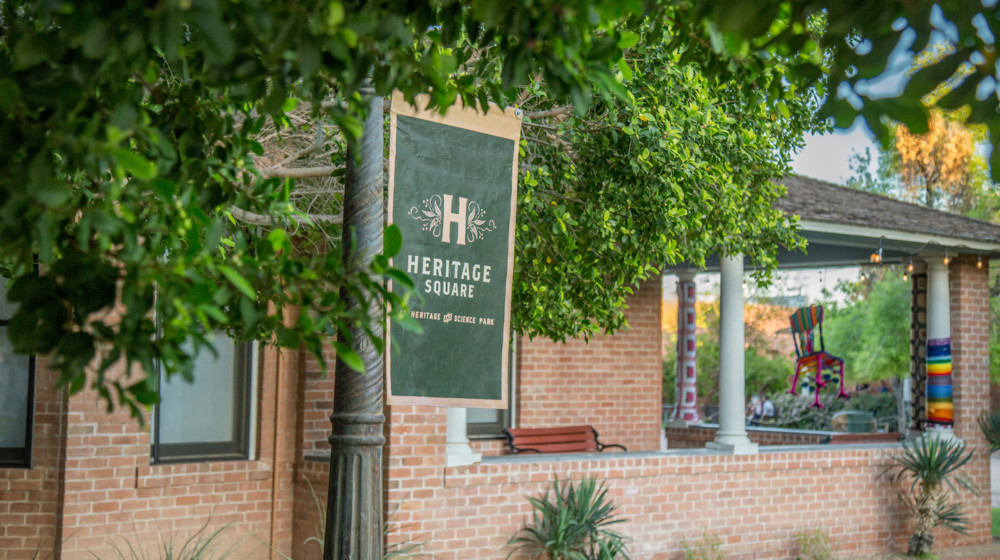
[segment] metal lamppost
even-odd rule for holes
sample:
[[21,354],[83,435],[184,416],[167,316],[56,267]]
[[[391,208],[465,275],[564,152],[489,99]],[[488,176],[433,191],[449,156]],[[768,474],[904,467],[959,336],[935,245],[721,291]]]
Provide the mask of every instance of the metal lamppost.
[[[364,370],[358,373],[338,359],[336,364],[334,405],[332,416],[331,455],[324,560],[382,560],[382,456],[384,415],[383,410],[383,358],[361,327],[352,328],[353,349],[362,359]],[[359,148],[348,148],[343,209],[343,260],[348,272],[366,273],[373,258],[383,250],[383,101],[367,83],[360,91],[370,101]],[[377,315],[377,306],[373,304],[369,311],[371,331],[378,337],[382,337],[383,327]],[[342,291],[350,309],[364,304]]]

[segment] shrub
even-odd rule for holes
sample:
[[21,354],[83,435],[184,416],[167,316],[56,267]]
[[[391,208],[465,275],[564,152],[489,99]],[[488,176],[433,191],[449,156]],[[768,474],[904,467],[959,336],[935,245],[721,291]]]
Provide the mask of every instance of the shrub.
[[561,484],[557,479],[542,497],[527,497],[533,508],[532,521],[516,533],[506,545],[513,548],[507,558],[518,551],[523,551],[536,558],[544,557],[548,560],[599,560],[628,559],[624,536],[612,530],[611,526],[625,521],[615,517],[617,506],[607,497],[607,490],[602,482],[587,478],[576,484],[569,482]]
[[779,412],[777,422],[782,427],[798,429],[821,430],[832,430],[831,420],[834,414],[843,410],[858,410],[872,413],[875,418],[895,417],[896,411],[896,396],[891,393],[868,394],[862,393],[853,395],[849,401],[836,398],[836,390],[830,390],[832,384],[820,393],[820,401],[824,408],[812,408],[813,396],[799,396],[783,393],[774,398],[775,406]]
[[805,531],[799,532],[796,537],[796,541],[798,549],[796,560],[833,560],[834,556],[826,536],[821,530],[815,530],[811,532]]
[[972,459],[973,451],[966,449],[966,444],[958,440],[926,435],[913,443],[904,443],[903,452],[892,456],[893,464],[879,476],[888,476],[897,487],[902,504],[916,517],[916,524],[909,543],[908,555],[924,557],[930,554],[934,542],[933,529],[937,526],[942,526],[962,534],[966,533],[967,520],[960,503],[948,501],[947,489],[957,496],[958,491],[954,483],[957,482],[976,495],[978,491],[970,480],[958,470]]
[[702,537],[692,543],[682,540],[681,544],[683,551],[682,556],[682,560],[722,560],[723,558],[721,537],[716,533],[710,533],[703,531]]

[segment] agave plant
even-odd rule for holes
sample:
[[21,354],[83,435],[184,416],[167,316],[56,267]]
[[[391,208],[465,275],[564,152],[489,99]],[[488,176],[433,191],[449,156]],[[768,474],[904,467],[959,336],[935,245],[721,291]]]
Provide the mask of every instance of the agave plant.
[[543,496],[527,498],[534,508],[532,522],[517,532],[507,544],[512,548],[507,558],[518,551],[523,551],[535,558],[545,558],[549,560],[605,560],[628,559],[624,536],[611,529],[614,525],[625,521],[615,517],[617,506],[608,498],[605,486],[594,479],[584,479],[578,485],[571,482],[565,483],[556,480]]
[[937,526],[942,526],[960,533],[966,534],[967,521],[960,503],[948,501],[948,488],[954,496],[958,494],[956,482],[974,494],[978,494],[978,488],[959,470],[972,459],[973,451],[966,448],[966,444],[958,440],[926,436],[913,443],[905,443],[903,452],[892,457],[893,464],[882,473],[897,485],[902,502],[916,518],[916,524],[908,546],[908,555],[922,557],[929,555],[933,546],[934,538],[932,531]]
[[988,412],[983,412],[978,418],[978,422],[981,429],[990,444],[990,453],[1000,450],[1000,409]]

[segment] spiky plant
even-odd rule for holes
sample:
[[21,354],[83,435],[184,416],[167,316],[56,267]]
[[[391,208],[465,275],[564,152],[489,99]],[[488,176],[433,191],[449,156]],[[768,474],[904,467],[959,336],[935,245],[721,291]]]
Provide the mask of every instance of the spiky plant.
[[1000,410],[993,410],[995,411],[983,412],[978,418],[978,422],[981,429],[990,444],[990,453],[1000,450]]
[[[317,493],[311,481],[306,479],[317,514],[317,521],[313,535],[305,539],[304,543],[316,543],[322,555],[325,548],[325,538],[327,519],[327,513],[326,500]],[[424,541],[405,541],[385,544],[382,560],[401,560],[428,557],[423,551]],[[382,528],[383,542],[385,542],[394,525],[394,511]],[[294,559],[276,550],[271,549],[286,560],[294,560]]]
[[978,489],[960,470],[973,457],[973,450],[967,450],[966,444],[958,440],[939,437],[925,436],[912,443],[903,443],[904,451],[892,457],[893,464],[883,472],[897,487],[902,502],[916,518],[916,524],[908,546],[908,555],[924,557],[930,554],[934,542],[933,529],[939,525],[960,533],[966,534],[967,521],[960,503],[948,501],[948,489],[954,495],[959,495],[955,482],[977,495]]
[[519,551],[525,552],[537,559],[542,558],[549,560],[607,560],[628,559],[624,536],[610,528],[614,525],[626,521],[615,517],[617,506],[609,499],[604,484],[589,478],[576,483],[555,481],[542,497],[527,497],[533,507],[532,522],[521,529],[507,543],[512,548],[507,558]]
[[[200,528],[179,542],[173,532],[161,532],[157,535],[155,548],[148,555],[143,543],[144,539],[138,535],[133,527],[133,541],[120,536],[117,541],[110,542],[113,553],[112,557],[117,560],[225,560],[234,556],[243,539],[239,539],[228,546],[222,545],[223,536],[230,528],[231,524],[226,524],[216,529],[211,530],[211,515]],[[97,560],[106,560],[91,551],[89,552]]]

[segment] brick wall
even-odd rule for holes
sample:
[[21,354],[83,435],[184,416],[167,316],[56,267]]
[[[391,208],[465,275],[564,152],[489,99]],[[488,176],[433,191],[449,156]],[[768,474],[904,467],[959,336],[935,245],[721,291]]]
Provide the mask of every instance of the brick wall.
[[[895,446],[862,449],[832,448],[821,451],[763,452],[752,457],[686,452],[641,457],[620,454],[559,460],[550,457],[505,459],[468,467],[446,468],[440,465],[444,444],[434,445],[435,457],[427,457],[395,458],[389,474],[407,471],[418,478],[390,478],[387,487],[390,543],[423,543],[422,550],[440,560],[500,560],[507,557],[506,541],[530,518],[530,507],[525,497],[542,494],[551,480],[579,479],[585,475],[605,480],[622,517],[629,521],[618,528],[633,540],[629,550],[635,560],[662,560],[680,558],[683,541],[694,542],[706,531],[722,536],[726,560],[786,559],[795,557],[795,536],[802,531],[823,530],[837,555],[874,554],[905,546],[909,533],[891,487],[878,477]],[[326,493],[327,462],[299,466],[320,493]],[[978,539],[941,534],[937,546],[942,548],[980,544]],[[314,516],[296,516],[304,537],[314,528]],[[296,560],[318,560],[319,549],[302,546]],[[400,416],[427,414],[422,410],[410,410]],[[303,482],[301,500],[309,495]]]
[[238,544],[236,557],[258,560],[279,557],[277,552],[290,553],[292,541],[293,476],[297,445],[295,427],[298,374],[298,352],[281,353],[269,347],[260,358],[257,416],[256,460],[156,465],[150,465],[150,431],[120,409],[109,414],[95,392],[87,389],[69,399],[54,389],[56,374],[41,366],[37,372],[34,466],[31,470],[0,469],[0,560],[32,559],[39,546],[42,559],[54,548],[61,549],[54,559],[71,560],[116,558],[115,548],[126,549],[132,544],[148,551],[162,539],[173,539],[177,546],[204,526],[209,532],[224,528],[219,541],[225,545]]
[[332,412],[335,380],[334,373],[336,354],[331,344],[324,347],[324,358],[329,372],[325,374],[318,361],[310,354],[304,354],[302,358],[302,370],[298,401],[299,416],[297,430],[300,441],[298,460],[310,454],[329,454],[328,438],[331,434],[332,426],[329,419]]
[[631,451],[658,450],[662,399],[661,333],[660,326],[661,279],[658,275],[640,287],[630,300],[626,315],[630,327],[627,331],[608,336],[596,337],[588,342],[571,339],[564,344],[541,339],[520,341],[518,359],[520,389],[517,425],[524,427],[541,427],[590,424],[598,431],[602,442],[623,444]]
[[210,532],[229,524],[222,536],[223,541],[232,543],[241,537],[240,557],[262,559],[270,557],[269,549],[260,543],[271,543],[276,447],[286,447],[285,442],[275,432],[275,411],[280,404],[277,351],[267,350],[260,364],[257,460],[150,465],[150,434],[148,428],[142,428],[121,408],[109,415],[93,391],[85,391],[70,398],[66,450],[63,560],[91,558],[90,551],[102,558],[112,558],[116,547],[125,547],[127,541],[148,549],[162,537],[182,542],[207,523]]
[[989,542],[991,525],[989,446],[976,421],[979,414],[990,408],[989,375],[989,289],[988,260],[983,256],[983,269],[977,268],[977,255],[962,255],[950,264],[951,328],[953,371],[952,376],[955,410],[955,434],[978,452],[965,471],[980,489],[984,489],[979,497],[963,496],[970,520],[970,534],[979,541]]
[[59,375],[47,368],[45,359],[38,359],[35,381],[35,404],[31,469],[0,469],[0,559],[12,559],[31,558],[38,551],[40,559],[55,552],[60,542],[58,521],[59,501],[63,484],[61,476],[63,456],[61,443],[65,434],[65,392],[55,388]]

